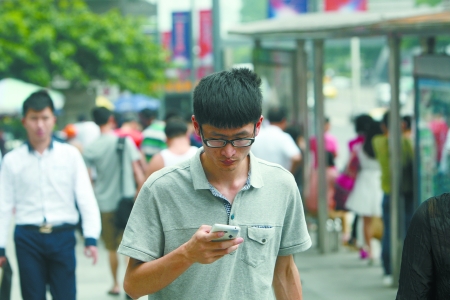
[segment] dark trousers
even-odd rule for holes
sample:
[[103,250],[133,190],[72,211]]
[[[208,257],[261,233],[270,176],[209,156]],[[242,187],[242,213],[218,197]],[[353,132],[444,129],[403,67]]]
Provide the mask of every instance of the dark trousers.
[[10,300],[11,298],[12,277],[12,270],[8,260],[7,260],[2,267],[3,270],[2,279],[0,283],[0,300]]
[[53,300],[76,300],[76,287],[75,268],[76,264],[75,255],[75,237],[74,230],[67,230],[48,234],[44,234],[34,230],[26,229],[20,226],[16,226],[14,236],[21,286],[21,291],[23,299],[32,300],[46,300],[47,283],[49,285]]
[[[382,251],[381,255],[383,267],[385,275],[392,275],[391,256],[391,219],[390,198],[390,194],[384,194],[382,204],[382,216],[384,229],[383,233],[382,242]],[[407,230],[411,221],[413,215],[414,209],[414,202],[412,193],[406,193],[403,195],[404,207],[403,214],[401,214],[402,218],[399,222],[400,230],[402,238],[405,238]]]

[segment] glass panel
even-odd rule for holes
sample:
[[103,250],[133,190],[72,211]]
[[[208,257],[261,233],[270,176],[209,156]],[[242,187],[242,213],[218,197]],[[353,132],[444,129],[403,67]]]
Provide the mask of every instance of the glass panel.
[[418,166],[419,176],[419,198],[422,202],[435,195],[450,191],[450,138],[449,134],[450,114],[450,82],[432,79],[419,79],[417,87],[418,102],[417,135],[417,141],[419,162]]

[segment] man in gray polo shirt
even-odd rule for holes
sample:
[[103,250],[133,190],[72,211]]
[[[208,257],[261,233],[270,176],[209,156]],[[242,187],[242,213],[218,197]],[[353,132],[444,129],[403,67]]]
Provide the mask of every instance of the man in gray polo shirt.
[[[194,114],[192,121],[197,134],[202,138],[203,146],[193,158],[176,166],[164,168],[152,174],[143,186],[138,196],[118,251],[131,258],[127,270],[124,282],[125,291],[135,299],[148,294],[150,299],[274,299],[274,293],[277,299],[302,299],[300,278],[292,254],[308,249],[312,243],[307,231],[300,195],[292,174],[280,166],[257,158],[250,152],[250,147],[262,124],[260,81],[257,75],[246,69],[235,69],[210,75],[202,79],[194,92]],[[241,227],[240,237],[228,241],[212,242],[225,232],[211,232],[211,226],[216,223],[234,225]]]

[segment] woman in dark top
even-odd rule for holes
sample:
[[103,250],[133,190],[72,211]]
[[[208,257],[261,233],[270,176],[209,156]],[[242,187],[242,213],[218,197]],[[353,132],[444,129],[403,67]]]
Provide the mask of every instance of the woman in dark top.
[[410,225],[404,244],[399,283],[399,287],[397,295],[397,300],[426,299],[450,299],[450,193],[446,193],[429,199],[421,205],[415,213]]

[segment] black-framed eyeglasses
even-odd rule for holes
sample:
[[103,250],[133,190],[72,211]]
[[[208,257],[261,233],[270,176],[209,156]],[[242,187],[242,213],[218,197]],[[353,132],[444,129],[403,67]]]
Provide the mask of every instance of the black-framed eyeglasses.
[[[225,147],[228,143],[232,144],[235,148],[247,147],[251,146],[254,142],[256,138],[245,138],[229,140],[221,139],[205,139],[203,135],[202,128],[200,125],[200,134],[203,141],[205,145],[211,148],[220,148]],[[256,124],[254,126],[253,136],[255,136]]]

